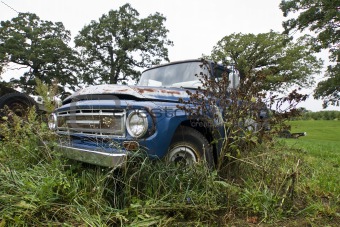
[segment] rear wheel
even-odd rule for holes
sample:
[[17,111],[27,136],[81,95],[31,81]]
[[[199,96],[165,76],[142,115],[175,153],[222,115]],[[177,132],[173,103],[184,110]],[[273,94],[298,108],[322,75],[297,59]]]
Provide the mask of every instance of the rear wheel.
[[205,161],[208,167],[213,167],[213,150],[207,139],[198,131],[192,128],[184,126],[181,126],[176,132],[173,139],[166,157],[166,161],[169,163],[173,163],[186,166],[189,166],[201,161]]
[[0,98],[0,109],[3,109],[7,105],[8,109],[18,116],[21,117],[26,117],[28,113],[28,109],[34,106],[36,107],[36,103],[35,102],[32,98],[25,94],[19,93],[10,93],[6,94]]

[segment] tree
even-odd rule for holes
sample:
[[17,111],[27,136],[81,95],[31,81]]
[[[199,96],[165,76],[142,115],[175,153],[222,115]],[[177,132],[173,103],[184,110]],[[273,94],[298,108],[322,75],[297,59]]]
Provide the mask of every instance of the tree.
[[266,90],[277,90],[286,88],[292,85],[305,86],[310,86],[313,82],[312,74],[320,72],[322,61],[314,56],[310,47],[311,45],[305,37],[301,38],[294,42],[289,40],[287,36],[271,31],[268,33],[262,33],[257,35],[251,34],[232,34],[221,39],[214,48],[211,54],[212,60],[225,62],[229,65],[234,64],[236,69],[238,70],[242,79],[253,78],[255,81],[258,76],[267,78],[262,86]]
[[324,98],[323,107],[325,108],[329,105],[339,106],[340,104],[340,65],[338,61],[335,65],[331,65],[329,66],[325,75],[327,79],[320,82],[318,84],[315,90],[314,97],[318,99]]
[[58,83],[62,92],[64,88],[67,84],[72,88],[77,83],[77,79],[73,74],[73,70],[72,65],[75,60],[74,52],[68,45],[70,38],[70,32],[66,30],[61,22],[53,22],[41,20],[37,15],[29,13],[19,13],[18,16],[9,21],[1,21],[0,34],[0,65],[5,65],[8,63],[13,63],[27,70],[19,79],[12,79],[13,83],[19,86],[29,93],[34,93],[36,85],[36,78],[47,84]]
[[171,41],[167,39],[167,35],[168,31],[163,24],[166,19],[161,14],[156,13],[145,18],[139,19],[139,13],[128,4],[125,4],[117,10],[112,10],[107,14],[102,15],[98,22],[93,21],[82,29],[75,39],[76,47],[79,47],[81,54],[84,58],[82,67],[83,71],[82,75],[84,82],[91,84],[96,83],[108,83],[115,84],[119,81],[124,81],[128,79],[138,80],[140,73],[136,68],[147,67],[154,64],[158,64],[163,59],[169,61],[168,54],[167,45],[172,45]]
[[1,77],[2,72],[3,74],[4,69],[7,64],[6,60],[6,56],[5,53],[1,53],[0,51],[0,79]]
[[330,60],[335,63],[328,66],[327,71],[325,75],[327,79],[319,83],[315,91],[314,97],[319,99],[324,98],[324,107],[330,104],[333,105],[340,105],[340,68],[339,64],[340,60],[340,0],[283,0],[280,5],[280,7],[285,17],[287,17],[291,14],[298,13],[297,17],[291,18],[284,22],[283,25],[286,34],[293,33],[293,34],[297,31],[303,31],[307,29],[316,34],[314,41],[314,48],[319,51],[322,49],[329,49],[330,53]]

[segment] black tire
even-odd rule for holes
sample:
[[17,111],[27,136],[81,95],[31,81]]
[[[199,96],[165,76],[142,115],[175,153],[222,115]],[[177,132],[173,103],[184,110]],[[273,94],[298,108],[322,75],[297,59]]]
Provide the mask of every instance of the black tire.
[[166,161],[169,163],[173,163],[188,166],[192,165],[198,162],[205,161],[209,168],[213,167],[214,163],[213,158],[213,149],[206,138],[198,131],[192,128],[184,126],[180,126],[176,131],[166,156]]
[[35,102],[32,98],[25,94],[21,93],[10,93],[3,95],[0,99],[0,110],[7,106],[9,110],[20,117],[26,117],[29,109],[35,106],[37,111],[37,106]]

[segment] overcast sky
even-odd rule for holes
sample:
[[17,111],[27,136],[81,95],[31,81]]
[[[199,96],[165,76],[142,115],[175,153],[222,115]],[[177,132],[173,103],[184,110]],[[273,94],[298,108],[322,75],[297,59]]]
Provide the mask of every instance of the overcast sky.
[[[116,10],[127,2],[140,13],[140,17],[145,17],[156,12],[163,14],[167,19],[165,26],[169,31],[168,38],[174,42],[174,46],[169,48],[169,57],[171,61],[198,58],[205,54],[209,54],[216,43],[225,36],[234,33],[253,33],[255,34],[268,32],[271,30],[283,32],[282,23],[284,19],[279,8],[280,0],[168,0],[96,0],[98,1],[77,0],[0,0],[0,21],[7,20],[17,16],[17,12],[28,12],[37,14],[43,20],[49,20],[55,22],[62,22],[66,29],[70,30],[72,37],[76,36],[81,29],[92,20],[98,20],[100,16],[106,13],[110,10]],[[316,111],[322,109],[321,101],[315,101],[310,98],[307,102],[301,105],[310,110]],[[333,109],[340,110],[334,107],[328,109]],[[312,91],[306,91],[308,94]]]

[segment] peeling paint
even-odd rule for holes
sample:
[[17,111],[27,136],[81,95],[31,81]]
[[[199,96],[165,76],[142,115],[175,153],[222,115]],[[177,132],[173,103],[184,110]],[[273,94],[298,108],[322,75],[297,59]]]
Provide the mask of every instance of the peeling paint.
[[108,84],[102,85],[92,86],[82,89],[74,93],[74,94],[67,98],[67,100],[72,99],[78,96],[83,95],[101,95],[105,94],[120,95],[124,95],[128,94],[135,97],[139,99],[144,99],[170,101],[178,101],[179,98],[185,99],[189,97],[185,89],[177,88],[169,88],[149,87],[137,86],[119,85],[115,85]]

